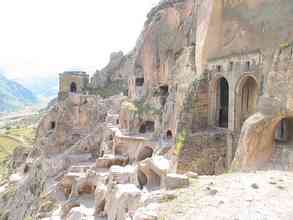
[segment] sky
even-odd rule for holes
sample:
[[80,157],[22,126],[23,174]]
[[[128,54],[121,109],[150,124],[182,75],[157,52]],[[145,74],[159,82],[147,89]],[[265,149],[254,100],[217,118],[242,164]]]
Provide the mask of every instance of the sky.
[[133,48],[146,20],[146,16],[149,11],[159,0],[0,0],[0,69],[4,71],[7,77],[27,80],[31,80],[35,77],[45,77],[55,75],[65,70],[74,69],[79,69],[87,71],[92,74],[94,70],[101,68],[107,64],[111,52],[122,50],[125,54]]

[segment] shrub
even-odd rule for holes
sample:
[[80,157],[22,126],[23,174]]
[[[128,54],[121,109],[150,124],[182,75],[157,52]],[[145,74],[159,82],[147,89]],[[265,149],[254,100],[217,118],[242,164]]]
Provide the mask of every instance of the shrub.
[[187,133],[185,129],[178,135],[178,137],[176,139],[176,155],[179,156],[185,143],[186,143],[187,137]]

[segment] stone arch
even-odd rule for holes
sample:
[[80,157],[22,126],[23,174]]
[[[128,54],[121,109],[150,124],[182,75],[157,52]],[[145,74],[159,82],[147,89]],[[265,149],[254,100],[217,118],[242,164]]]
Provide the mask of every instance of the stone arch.
[[210,93],[211,97],[211,107],[210,111],[212,115],[212,121],[214,126],[228,128],[229,110],[229,95],[230,97],[229,90],[229,85],[228,80],[224,77],[220,75],[214,79],[211,84],[211,89],[212,89]]
[[271,160],[272,164],[272,168],[279,168],[285,170],[293,170],[293,117],[285,117],[280,120],[276,127],[274,137],[274,142],[272,159]]
[[76,93],[77,91],[77,86],[75,82],[72,82],[70,85],[70,92],[72,93]]
[[143,147],[139,152],[137,156],[137,160],[136,158],[137,161],[142,161],[148,158],[151,158],[153,154],[153,149],[151,147],[145,146],[147,147]]
[[278,123],[275,134],[275,141],[283,144],[285,143],[289,143],[291,139],[289,131],[290,125],[291,120],[287,118],[284,118]]
[[[265,169],[272,165],[271,163],[274,159],[276,150],[276,132],[279,126],[281,121],[288,118],[290,122],[289,131],[293,131],[293,114],[283,114],[281,113],[275,116],[268,116],[261,113],[257,113],[252,116],[246,120],[243,126],[241,134],[237,151],[234,160],[232,164],[232,170],[237,171],[250,171],[260,169]],[[290,140],[289,144],[293,143],[293,136],[287,139]]]
[[239,79],[239,80],[236,85],[235,90],[235,128],[240,130],[245,120],[250,116],[256,112],[257,98],[258,100],[259,90],[259,85],[257,80],[254,75],[246,75]]

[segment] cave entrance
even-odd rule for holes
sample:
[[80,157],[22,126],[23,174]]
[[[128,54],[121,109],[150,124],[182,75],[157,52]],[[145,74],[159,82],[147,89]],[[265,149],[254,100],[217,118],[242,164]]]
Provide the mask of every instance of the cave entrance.
[[163,106],[166,104],[167,98],[169,94],[169,86],[167,85],[163,85],[159,87],[160,100],[160,104]]
[[228,128],[228,123],[229,105],[229,86],[227,80],[223,77],[218,80],[218,91],[217,98],[218,96],[217,105],[217,112],[218,116],[217,118],[218,123],[217,123],[219,127]]
[[56,122],[55,121],[51,121],[50,124],[50,130],[54,130],[56,127]]
[[161,97],[162,96],[168,96],[169,92],[169,86],[167,85],[163,85],[159,87]]
[[272,165],[274,169],[289,170],[293,170],[293,157],[292,159],[293,153],[293,118],[289,117],[291,118],[284,118],[278,122],[274,132],[274,143],[272,151],[272,157],[271,159]]
[[144,85],[144,78],[136,78],[135,81],[135,85],[138,87],[140,87]]
[[155,128],[155,123],[152,121],[147,121],[145,122],[140,126],[139,133],[143,133],[142,134],[146,133],[150,133],[154,132]]
[[289,145],[293,147],[293,118],[283,118],[278,124],[275,133],[275,140],[276,144],[283,145]]
[[274,117],[260,114],[256,114],[251,117],[247,126],[244,126],[239,141],[237,153],[232,165],[232,170],[246,170],[246,171],[262,169],[270,169],[293,170],[293,115],[282,117],[278,115]]
[[70,86],[70,92],[72,93],[76,93],[77,91],[77,86],[75,82],[72,82]]
[[170,130],[168,130],[166,134],[167,139],[172,139],[173,137],[172,131]]
[[240,97],[241,103],[240,109],[241,108],[240,112],[240,116],[238,116],[240,119],[240,128],[246,119],[250,116],[256,111],[257,95],[257,83],[255,79],[251,77],[248,77],[244,80],[242,88],[240,91],[241,93],[241,99]]

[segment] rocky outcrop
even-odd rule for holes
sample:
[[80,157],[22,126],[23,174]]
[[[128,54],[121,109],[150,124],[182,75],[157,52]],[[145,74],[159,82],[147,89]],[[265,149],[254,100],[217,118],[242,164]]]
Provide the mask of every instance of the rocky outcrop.
[[107,66],[101,70],[97,70],[91,79],[91,92],[94,94],[98,94],[104,97],[108,97],[113,95],[122,93],[127,94],[127,87],[128,77],[129,73],[133,72],[134,64],[134,59],[133,52],[126,55],[124,55],[122,51],[118,51],[120,52],[115,52],[110,55],[110,60]]
[[83,152],[97,153],[99,151],[99,147],[103,139],[102,127],[102,123],[106,121],[108,110],[111,108],[113,112],[119,112],[120,108],[120,104],[123,100],[123,96],[117,96],[110,99],[104,100],[100,97],[83,95],[72,94],[66,99],[57,103],[45,117],[41,121],[37,130],[36,148],[43,148],[43,151],[47,154],[61,153],[65,150],[75,145]]
[[[27,184],[34,192],[33,196],[16,191],[16,195],[29,201],[37,198],[41,192],[46,192],[57,205],[46,213],[47,203],[39,205],[31,202],[34,210],[30,210],[26,202],[24,208],[16,207],[21,216],[38,213],[43,216],[54,216],[65,219],[92,218],[97,215],[101,218],[117,220],[130,219],[143,220],[166,218],[160,213],[163,202],[176,200],[180,193],[186,191],[193,196],[194,192],[187,191],[197,184],[189,179],[199,177],[195,174],[215,175],[226,172],[232,164],[233,170],[243,171],[280,166],[292,170],[293,158],[291,133],[293,129],[292,116],[292,61],[293,47],[290,42],[293,36],[290,29],[284,26],[292,23],[293,4],[288,0],[273,1],[253,0],[232,1],[202,0],[163,0],[149,13],[143,30],[133,51],[126,56],[121,52],[111,54],[109,63],[103,70],[96,72],[88,85],[88,74],[78,73],[79,79],[87,82],[82,88],[73,82],[63,82],[66,93],[41,121],[37,131],[36,143],[25,164],[27,171],[14,174],[10,178],[10,183],[16,183],[26,191]],[[203,195],[209,195],[207,201],[213,203],[210,198],[217,198],[219,191],[210,179],[208,185],[205,182]],[[199,209],[192,210],[195,216],[209,216],[212,220],[215,212],[208,207],[202,215],[202,203]],[[41,158],[41,172],[38,174],[33,161]],[[222,207],[225,202],[215,200],[217,204],[211,207]],[[31,182],[25,178],[25,187],[20,180],[22,176],[30,178]],[[256,183],[250,183],[253,190],[260,189]],[[185,173],[190,170],[197,172],[181,175],[175,173]],[[273,9],[279,12],[274,16],[270,16]],[[113,95],[123,92],[129,96]],[[184,199],[175,205],[187,203]],[[17,219],[14,213],[10,219]],[[178,220],[179,212],[174,214]],[[10,199],[8,205],[14,205]],[[228,217],[239,217],[233,214]],[[225,186],[230,186],[224,181]],[[237,206],[234,210],[239,211]]]

